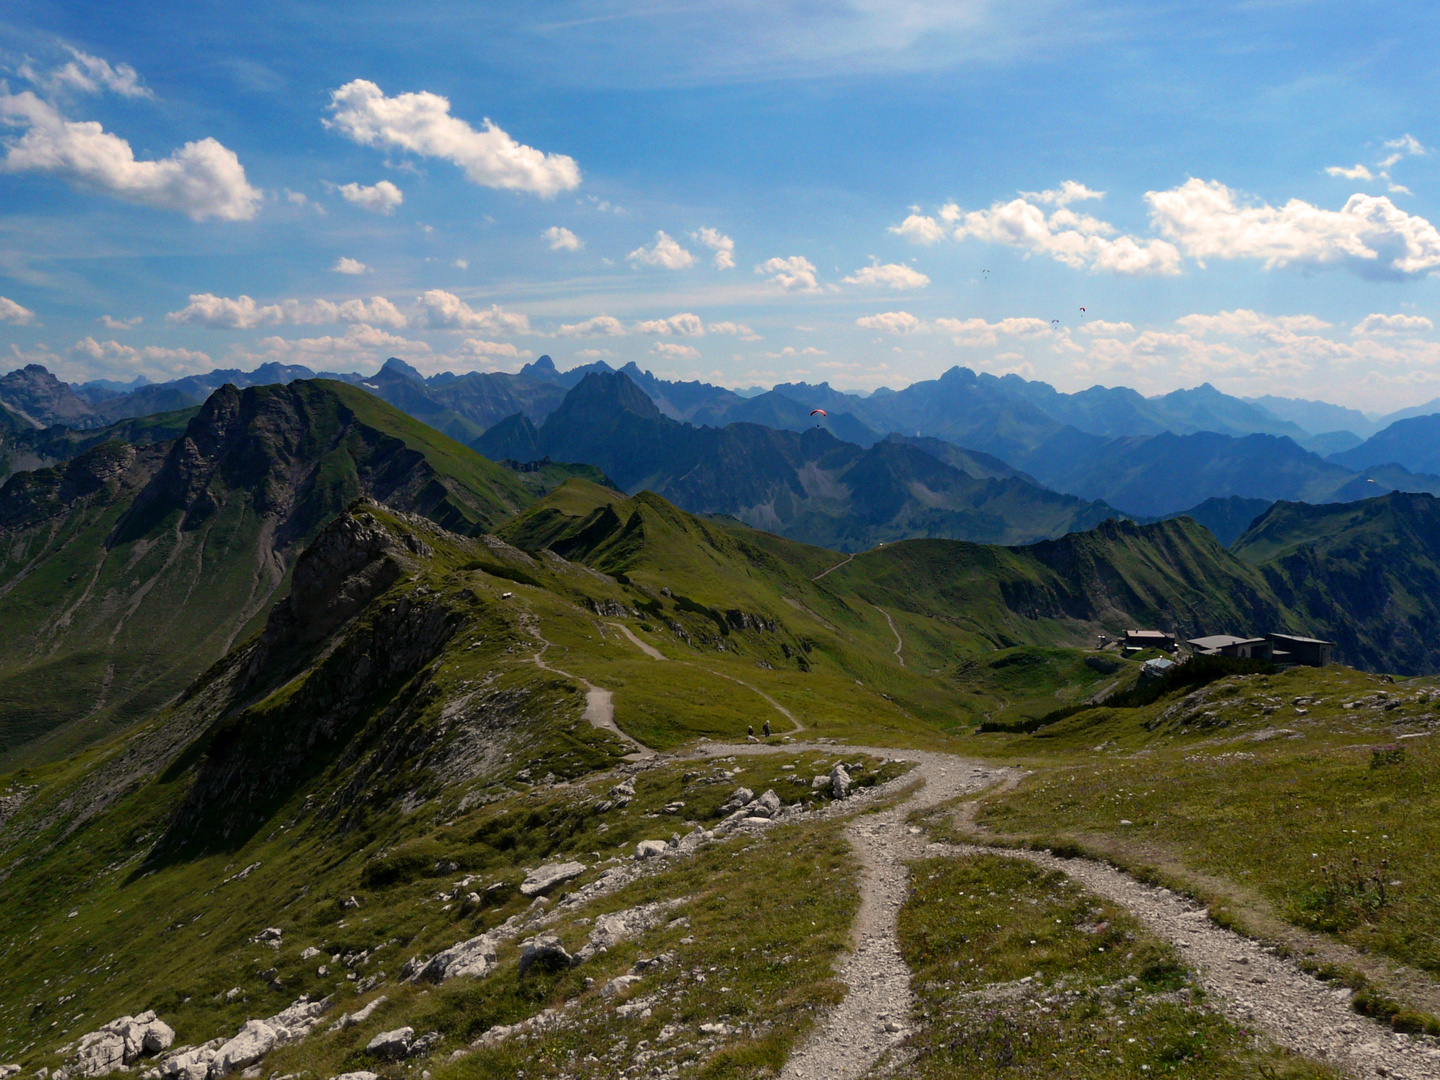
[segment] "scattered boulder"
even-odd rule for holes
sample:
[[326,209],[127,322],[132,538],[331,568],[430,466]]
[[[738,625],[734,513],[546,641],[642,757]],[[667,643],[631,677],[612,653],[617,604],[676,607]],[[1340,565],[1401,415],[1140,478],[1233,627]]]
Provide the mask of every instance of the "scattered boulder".
[[353,895],[341,902],[342,909],[349,910],[357,909],[361,906],[360,901]]
[[827,774],[815,775],[811,783],[812,790],[817,792],[829,790],[831,786],[831,777]]
[[755,797],[752,790],[743,786],[738,788],[726,802],[720,808],[721,814],[728,814],[740,809],[753,801]]
[[379,1080],[378,1074],[368,1071],[361,1070],[338,1075],[330,1080]]
[[836,763],[830,774],[830,788],[832,796],[837,799],[843,799],[848,795],[852,780],[846,768],[843,763]]
[[640,860],[663,856],[670,850],[669,846],[665,841],[657,840],[644,840],[637,843],[635,859]]
[[159,1068],[160,1075],[167,1080],[206,1080],[215,1056],[215,1048],[204,1046],[193,1048],[186,1048],[169,1056],[160,1063]]
[[520,886],[521,894],[528,897],[542,895],[559,885],[582,875],[588,869],[583,863],[571,862],[548,864],[530,872]]
[[365,1047],[366,1053],[391,1060],[399,1060],[408,1056],[414,1037],[414,1030],[409,1026],[377,1034]]
[[482,935],[457,944],[427,960],[413,958],[401,968],[401,978],[410,981],[426,981],[436,983],[459,976],[484,976],[494,969],[498,962],[496,943],[489,935]]
[[752,816],[774,817],[781,810],[783,803],[773,789],[768,789],[757,799],[758,805],[750,809]]
[[576,962],[583,962],[623,941],[652,929],[665,920],[671,910],[688,901],[682,898],[674,900],[652,902],[628,909],[596,917],[586,944],[575,955]]
[[283,936],[283,929],[275,927],[268,927],[257,934],[254,940],[258,942],[272,942],[279,943]]
[[0,1064],[0,1080],[7,1080],[20,1072],[22,1067],[18,1064]]
[[300,958],[303,960],[307,960],[315,956],[320,955],[320,950],[313,946],[311,946],[302,951]]
[[437,1031],[431,1031],[415,1039],[410,1046],[409,1056],[414,1057],[426,1055],[443,1040],[443,1035]]
[[518,967],[518,974],[523,977],[528,970],[536,964],[550,968],[568,968],[577,962],[564,948],[557,935],[543,934],[522,943]]
[[211,1074],[215,1077],[222,1077],[241,1070],[255,1063],[277,1044],[278,1038],[274,1029],[264,1021],[252,1019],[246,1022],[239,1032],[219,1048],[211,1065]]

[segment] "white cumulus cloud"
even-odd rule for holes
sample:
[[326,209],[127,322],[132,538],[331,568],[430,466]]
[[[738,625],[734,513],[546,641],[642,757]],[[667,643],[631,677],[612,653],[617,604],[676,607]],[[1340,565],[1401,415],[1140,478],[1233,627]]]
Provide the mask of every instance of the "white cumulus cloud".
[[1395,333],[1429,331],[1435,329],[1432,320],[1423,316],[1413,316],[1402,314],[1390,314],[1373,313],[1368,315],[1352,328],[1352,334],[1357,336],[1373,334],[1391,334]]
[[368,301],[357,298],[338,303],[326,300],[305,301],[289,299],[263,306],[247,295],[231,298],[202,293],[191,295],[184,309],[167,314],[167,320],[174,323],[199,325],[214,329],[244,330],[276,325],[320,325],[339,322],[376,324],[403,329],[408,323],[406,316],[388,299],[377,295]]
[[733,239],[710,227],[702,227],[690,235],[695,241],[714,251],[713,262],[717,269],[729,269],[735,267]]
[[1338,166],[1328,166],[1325,170],[1328,175],[1353,180],[1371,180],[1375,178],[1366,166],[1358,163],[1350,168]]
[[343,256],[338,258],[336,262],[330,269],[334,272],[346,275],[360,275],[366,273],[370,268],[361,261]]
[[8,141],[6,156],[0,160],[0,171],[42,173],[60,177],[78,188],[98,191],[129,202],[184,214],[195,220],[247,220],[255,217],[263,194],[249,184],[236,154],[211,137],[188,143],[161,160],[137,160],[128,141],[105,131],[99,123],[66,120],[55,108],[28,91],[10,95],[0,83],[0,125],[24,130],[19,138]]
[[[107,314],[96,320],[104,327],[113,331],[128,330],[133,329],[143,321],[143,316],[135,316],[125,319],[118,319]],[[3,306],[3,298],[0,298],[0,306]]]
[[344,199],[349,203],[370,212],[388,216],[403,203],[403,191],[389,180],[382,180],[373,185],[364,186],[354,182],[339,186],[338,190]]
[[567,228],[562,226],[552,226],[541,234],[552,250],[559,250],[576,251],[583,247],[584,243],[577,235]]
[[1084,333],[1092,335],[1109,334],[1130,334],[1135,332],[1135,327],[1130,322],[1114,322],[1096,319],[1084,323],[1078,328]]
[[634,333],[645,334],[692,336],[703,336],[705,332],[704,324],[698,316],[690,313],[680,313],[665,319],[638,322],[633,328]]
[[494,304],[489,309],[475,310],[455,295],[444,290],[432,289],[421,295],[419,303],[423,310],[426,323],[432,328],[452,330],[478,330],[504,334],[528,334],[530,330],[528,318],[525,314],[506,310]]
[[461,351],[463,355],[485,358],[517,358],[530,355],[529,351],[518,350],[515,345],[508,343],[500,343],[471,338],[463,341]]
[[1333,325],[1312,315],[1282,316],[1268,316],[1246,308],[1212,314],[1192,314],[1176,319],[1177,324],[1198,335],[1212,332],[1234,337],[1250,337],[1270,339],[1292,334],[1325,330]]
[[756,334],[752,328],[745,324],[732,321],[709,322],[707,329],[709,333],[719,335],[734,335],[745,341],[756,341],[761,340],[760,335]]
[[699,351],[692,346],[670,342],[656,342],[651,347],[651,352],[671,359],[698,359],[700,355]]
[[956,345],[972,347],[995,346],[1002,336],[1011,337],[1034,337],[1052,334],[1054,329],[1043,319],[1025,317],[1004,319],[992,323],[979,317],[967,319],[937,318],[933,324],[938,331],[950,334]]
[[648,248],[641,246],[630,253],[627,257],[633,266],[648,265],[674,270],[687,268],[693,265],[695,256],[661,229],[656,234],[653,244]]
[[1233,190],[1216,181],[1207,182],[1193,178],[1175,189],[1146,193],[1154,226],[1196,260],[1258,258],[1267,269],[1289,267],[1305,270],[1345,268],[1363,277],[1395,279],[1425,275],[1440,267],[1440,232],[1427,220],[1399,209],[1388,198],[1354,194],[1339,211],[1327,210],[1294,198],[1278,208],[1265,203],[1244,203]]
[[570,156],[546,153],[519,143],[486,117],[479,130],[450,113],[449,99],[429,92],[404,93],[388,98],[375,83],[358,78],[332,92],[331,116],[323,122],[358,144],[389,150],[396,150],[448,160],[462,169],[467,179],[480,186],[527,192],[547,198],[578,187],[582,178],[577,164]]
[[204,352],[185,349],[172,349],[155,346],[137,348],[112,340],[102,341],[88,336],[76,342],[70,351],[71,356],[87,367],[110,374],[121,368],[133,375],[144,375],[151,378],[165,379],[210,369],[213,365],[210,357]]
[[123,62],[112,66],[107,60],[67,46],[71,59],[62,65],[46,73],[37,72],[30,63],[24,64],[17,70],[20,76],[51,91],[66,91],[84,93],[100,93],[107,90],[127,98],[150,98],[154,96],[152,91],[140,85],[138,73],[134,67]]
[[627,332],[625,326],[616,318],[602,314],[575,324],[562,324],[557,331],[558,336],[570,337],[621,336]]
[[773,257],[755,267],[755,274],[767,275],[772,283],[787,291],[800,292],[819,292],[815,266],[807,259],[801,256],[792,256],[787,258]]
[[872,264],[858,270],[853,274],[842,279],[845,283],[865,287],[887,287],[893,290],[901,290],[922,288],[931,284],[928,276],[906,265],[893,263],[881,264],[872,258]]
[[914,243],[929,245],[935,244],[946,238],[947,231],[944,225],[933,217],[921,214],[917,211],[910,214],[898,225],[890,227],[889,231],[904,237]]
[[14,301],[0,295],[0,322],[7,322],[22,325],[27,325],[35,321],[35,312]]
[[928,331],[929,327],[925,322],[912,314],[904,311],[892,311],[856,318],[856,325],[862,328],[894,334],[906,334]]
[[[1030,253],[1047,255],[1065,265],[1132,276],[1179,274],[1181,253],[1169,242],[1123,235],[1112,239],[1117,230],[1107,222],[1075,212],[1062,202],[1048,216],[1042,206],[1023,197],[1004,203],[995,203],[987,210],[958,213],[952,235],[957,241],[971,238],[1018,248]],[[1099,198],[1099,194],[1075,185],[1085,191],[1085,198]],[[1053,200],[1065,198],[1053,192],[1041,192]]]
[[[1035,192],[1018,192],[1023,197],[1033,202],[1046,205],[1065,206],[1073,202],[1104,199],[1105,192],[1093,190],[1078,182],[1067,180],[1062,182],[1059,188]],[[949,204],[945,209],[950,210],[954,204]]]

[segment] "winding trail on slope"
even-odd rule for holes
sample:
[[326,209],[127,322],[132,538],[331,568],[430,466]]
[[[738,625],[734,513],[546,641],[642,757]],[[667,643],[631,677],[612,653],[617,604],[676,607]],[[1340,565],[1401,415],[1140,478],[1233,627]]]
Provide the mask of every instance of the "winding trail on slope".
[[812,582],[820,580],[832,572],[846,565],[855,558],[855,554],[851,554],[844,560],[832,566],[811,578]]
[[635,750],[625,756],[627,760],[638,760],[651,759],[657,756],[655,751],[619,729],[614,720],[613,695],[611,691],[596,686],[587,680],[546,663],[542,655],[551,647],[551,643],[540,635],[537,621],[522,617],[521,626],[541,642],[541,648],[532,655],[531,660],[538,668],[563,676],[581,684],[586,688],[586,706],[583,719],[598,729],[611,733]]
[[892,617],[885,609],[881,608],[877,605],[872,605],[884,616],[890,628],[896,639],[896,645],[894,650],[894,654],[899,664],[904,668],[905,662],[901,654],[903,647],[903,640],[897,627]]
[[[793,726],[792,734],[799,734],[807,729],[790,710],[781,705],[773,698],[753,685],[737,677],[716,671],[703,666],[686,661],[674,661],[679,665],[697,667],[711,674],[735,683],[755,693],[789,721]],[[646,655],[657,661],[666,661],[670,659],[653,646],[639,638],[625,624],[615,623],[608,623],[608,625],[617,630]]]

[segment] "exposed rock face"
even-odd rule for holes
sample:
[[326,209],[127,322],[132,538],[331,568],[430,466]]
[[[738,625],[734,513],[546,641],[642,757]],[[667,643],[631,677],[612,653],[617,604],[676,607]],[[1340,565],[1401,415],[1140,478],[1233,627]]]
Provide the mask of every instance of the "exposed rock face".
[[523,896],[531,897],[545,894],[564,882],[575,879],[585,873],[587,867],[582,863],[571,861],[563,863],[545,865],[531,872],[520,885],[520,891]]
[[227,1041],[217,1050],[210,1070],[215,1077],[224,1077],[252,1065],[277,1045],[279,1040],[275,1029],[263,1020],[249,1020],[234,1037]]
[[[212,736],[204,764],[159,848],[162,853],[189,844],[232,840],[262,820],[265,806],[288,791],[291,777],[325,754],[338,753],[344,726],[384,689],[402,684],[439,654],[461,620],[461,614],[441,597],[422,589],[400,596],[349,629],[347,622],[414,565],[416,555],[428,554],[427,542],[407,530],[390,527],[361,506],[331,522],[297,563],[292,593],[273,610],[241,684],[249,695],[284,680],[325,641],[327,650],[286,704],[284,720],[273,712],[240,714]],[[388,739],[374,767],[383,768],[387,759],[415,751],[410,739]],[[363,778],[339,795],[348,801],[361,798],[365,789]],[[391,724],[403,722],[403,699],[380,719]],[[405,523],[423,532],[435,526],[408,515]]]
[[174,1039],[174,1031],[151,1010],[134,1016],[121,1016],[95,1031],[85,1034],[73,1045],[73,1056],[70,1063],[56,1074],[71,1078],[100,1076],[132,1063],[143,1055],[158,1053],[170,1047]]
[[392,1060],[400,1060],[408,1055],[414,1038],[414,1029],[409,1026],[377,1034],[366,1046],[366,1052],[375,1056]]
[[498,964],[498,958],[495,940],[488,935],[480,935],[443,951],[427,961],[411,960],[402,968],[401,977],[411,980],[438,983],[447,979],[465,975],[476,977],[484,976]]

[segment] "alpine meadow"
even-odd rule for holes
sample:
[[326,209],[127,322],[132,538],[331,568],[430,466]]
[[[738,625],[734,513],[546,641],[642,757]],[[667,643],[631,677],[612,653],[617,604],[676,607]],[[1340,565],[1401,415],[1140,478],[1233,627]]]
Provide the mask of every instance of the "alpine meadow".
[[18,0],[0,21],[0,566],[0,1080],[1440,1080],[1440,190],[1436,12],[1339,4],[991,4],[985,0],[673,5],[601,1],[206,6]]

